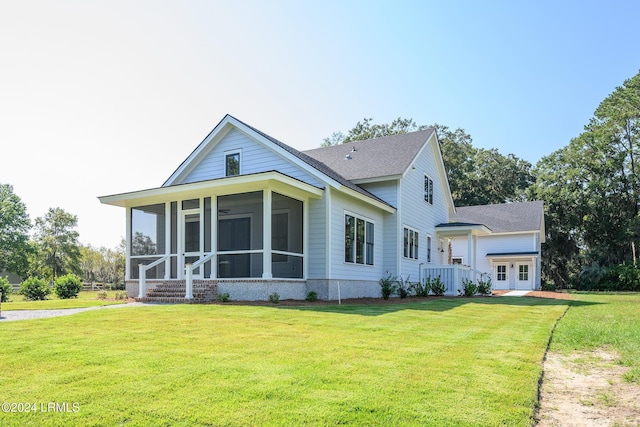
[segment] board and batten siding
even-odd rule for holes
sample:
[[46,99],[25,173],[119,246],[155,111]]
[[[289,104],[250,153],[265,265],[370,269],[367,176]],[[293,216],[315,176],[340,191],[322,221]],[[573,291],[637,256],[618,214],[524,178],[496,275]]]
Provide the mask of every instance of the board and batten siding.
[[[410,281],[420,281],[420,264],[427,264],[427,237],[431,236],[431,264],[437,264],[446,263],[446,257],[438,250],[440,243],[435,231],[435,225],[448,222],[448,209],[445,197],[449,197],[445,190],[447,184],[441,181],[441,176],[438,172],[438,160],[434,154],[435,139],[431,138],[429,142],[422,150],[400,182],[400,202],[399,207],[400,217],[398,221],[398,237],[400,269],[396,274],[408,277]],[[419,231],[418,254],[418,259],[404,258],[404,233],[402,229],[406,226]],[[433,204],[427,203],[424,199],[424,184],[425,174],[433,181]]]
[[[331,221],[330,227],[331,237],[331,265],[332,279],[345,280],[362,280],[377,281],[384,275],[383,262],[384,233],[382,232],[385,213],[356,199],[349,198],[344,194],[334,190],[331,194],[331,211],[330,215]],[[345,262],[345,212],[349,213],[374,222],[374,265],[358,264]]]
[[277,153],[278,147],[274,151],[236,129],[232,129],[207,153],[203,157],[191,171],[189,171],[182,183],[189,183],[225,177],[225,152],[231,152],[235,150],[241,151],[241,158],[240,171],[242,175],[270,171],[274,170],[309,184],[319,187],[324,187],[320,181],[283,156]]

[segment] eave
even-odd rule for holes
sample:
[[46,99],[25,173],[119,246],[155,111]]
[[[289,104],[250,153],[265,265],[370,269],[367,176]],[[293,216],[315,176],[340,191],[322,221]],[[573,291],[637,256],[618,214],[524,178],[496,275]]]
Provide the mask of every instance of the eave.
[[275,171],[252,174],[235,176],[184,184],[149,189],[99,197],[101,203],[115,206],[126,207],[140,206],[176,200],[183,200],[192,198],[216,196],[256,191],[269,188],[275,191],[279,190],[287,195],[303,200],[310,198],[321,198],[325,189],[316,187]]

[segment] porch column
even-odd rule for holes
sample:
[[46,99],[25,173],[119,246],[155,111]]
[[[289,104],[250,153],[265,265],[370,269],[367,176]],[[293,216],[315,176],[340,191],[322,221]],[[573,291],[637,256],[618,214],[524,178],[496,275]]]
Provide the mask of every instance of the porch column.
[[[211,196],[211,223],[210,228],[211,248],[210,246],[211,253],[216,253],[218,249],[218,242],[217,238],[218,226],[218,217],[217,196]],[[210,279],[217,279],[218,268],[217,256],[213,255],[211,259],[211,272]]]
[[[167,202],[165,205],[165,255],[171,254],[171,202]],[[165,262],[165,268],[164,279],[171,279],[171,256]]]
[[131,234],[132,226],[132,217],[131,208],[127,206],[126,211],[126,226],[125,249],[125,280],[131,280],[131,263],[130,259],[131,253],[131,242],[132,232]]
[[272,279],[272,253],[271,255],[272,247],[272,191],[268,188],[263,191],[263,273],[262,278],[267,279]]
[[471,232],[470,231],[467,235],[467,246],[468,254],[467,252],[468,265],[473,268],[473,266],[475,263],[475,257],[473,251],[473,237]]

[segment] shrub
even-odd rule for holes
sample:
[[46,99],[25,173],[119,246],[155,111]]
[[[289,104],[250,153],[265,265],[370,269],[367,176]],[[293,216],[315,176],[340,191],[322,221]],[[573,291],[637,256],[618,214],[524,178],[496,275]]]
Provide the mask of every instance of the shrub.
[[119,291],[115,292],[115,299],[118,300],[126,300],[128,299],[128,295],[126,291]]
[[318,297],[317,293],[315,291],[311,291],[309,292],[308,292],[306,297],[306,301],[313,302],[317,301]]
[[82,287],[82,283],[80,279],[76,276],[72,274],[69,274],[59,277],[55,280],[54,289],[57,296],[62,299],[76,298]]
[[7,277],[4,277],[4,278],[0,276],[0,290],[2,293],[0,297],[0,302],[8,302],[10,301],[9,296],[13,293],[13,289],[11,285],[9,282]]
[[471,280],[465,279],[464,278],[462,282],[463,284],[463,294],[465,297],[469,297],[473,296],[477,293],[478,289],[478,287],[476,283]]
[[491,286],[492,286],[490,277],[485,281],[481,279],[478,281],[477,288],[477,292],[481,295],[486,296],[490,296],[491,294]]
[[431,277],[427,277],[429,278],[425,279],[424,283],[416,282],[412,284],[411,283],[410,289],[414,292],[416,296],[423,297],[427,297],[429,296],[430,288]]
[[429,289],[435,296],[439,296],[439,297],[444,295],[446,291],[446,287],[444,283],[441,279],[440,276],[438,276],[434,278],[430,277],[426,280],[428,280],[426,284],[429,288]]
[[97,294],[97,298],[103,300],[107,298],[107,292],[103,290],[104,291],[99,291]]
[[396,286],[396,292],[398,296],[402,299],[407,297],[410,289],[411,285],[409,281],[409,277],[408,275],[406,281],[402,275],[399,280],[396,281],[397,285]]
[[389,274],[385,277],[380,279],[379,282],[381,288],[381,292],[383,299],[388,300],[391,294],[395,293],[397,287],[394,283],[396,282],[396,277]]
[[218,302],[228,302],[230,299],[230,294],[228,293],[221,293],[223,294],[218,294],[217,297]]
[[271,303],[277,304],[279,301],[280,296],[279,295],[277,292],[273,292],[275,293],[270,294],[268,298]]
[[47,299],[47,296],[51,293],[51,289],[49,285],[46,280],[34,277],[30,277],[21,283],[20,288],[20,292],[26,300],[43,300]]
[[541,285],[541,290],[544,291],[550,291],[554,292],[556,291],[556,287],[555,283],[550,282],[546,282]]

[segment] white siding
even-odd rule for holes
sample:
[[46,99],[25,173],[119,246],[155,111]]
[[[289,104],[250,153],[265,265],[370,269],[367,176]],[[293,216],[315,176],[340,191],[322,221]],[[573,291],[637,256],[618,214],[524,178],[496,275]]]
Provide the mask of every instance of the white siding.
[[181,183],[188,183],[225,177],[225,152],[236,150],[241,150],[241,159],[240,170],[242,175],[275,170],[279,172],[315,186],[323,187],[319,180],[307,173],[301,168],[265,146],[237,130],[233,129],[226,134],[208,153],[203,153],[201,160],[188,172],[185,178]]
[[[446,262],[446,250],[443,255],[438,249],[440,244],[435,231],[435,226],[448,221],[448,209],[446,199],[448,195],[444,190],[446,184],[442,183],[438,171],[437,159],[434,155],[433,138],[415,160],[413,167],[409,169],[401,181],[399,210],[400,216],[398,223],[398,245],[400,264],[400,270],[393,274],[409,276],[411,281],[418,281],[420,277],[419,267],[421,263],[427,264],[427,237],[431,236],[431,263],[438,264]],[[408,226],[419,232],[419,259],[414,259],[403,258],[403,226]],[[424,180],[425,174],[433,180],[433,205],[424,201]]]
[[305,260],[308,262],[308,278],[317,279],[327,278],[326,273],[326,213],[325,209],[327,193],[326,191],[322,199],[313,199],[309,201],[309,252]]
[[[490,260],[485,256],[489,253],[533,252],[540,252],[539,240],[534,233],[524,233],[520,234],[507,234],[491,236],[484,236],[478,237],[477,244],[476,269],[484,273],[491,274],[493,278],[493,272]],[[468,259],[467,250],[467,237],[459,237],[452,239],[452,251],[453,257],[462,257],[465,265],[471,265],[471,260]],[[540,277],[540,256],[537,261],[532,266],[535,274],[534,279],[534,285],[539,287]],[[510,264],[520,262],[515,258],[505,258],[504,263],[508,263],[511,270]],[[513,279],[515,271],[509,271],[509,278]],[[497,284],[494,282],[494,289]]]
[[[398,232],[399,226],[398,221],[400,216],[397,212],[393,214],[388,214],[384,216],[384,220],[380,227],[375,231],[382,234],[384,243],[382,258],[383,257],[382,267],[384,272],[388,271],[395,276],[398,270],[398,253],[402,250],[402,246],[399,247]],[[396,208],[399,198],[398,191],[400,184],[399,180],[390,180],[390,181],[371,183],[360,185],[365,189]]]
[[[350,198],[339,192],[332,192],[331,209],[331,261],[332,279],[356,280],[371,280],[378,281],[383,275],[385,270],[383,268],[384,263],[383,256],[384,239],[383,226],[385,213],[361,202]],[[344,262],[345,256],[345,211],[352,213],[374,222],[374,265],[364,265]]]

